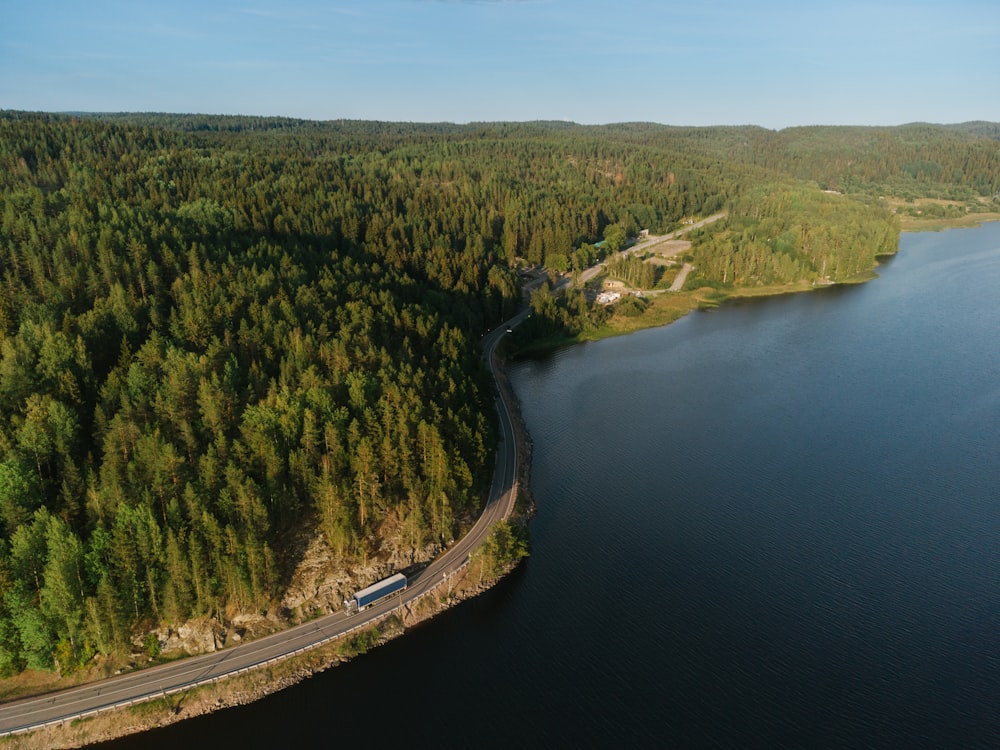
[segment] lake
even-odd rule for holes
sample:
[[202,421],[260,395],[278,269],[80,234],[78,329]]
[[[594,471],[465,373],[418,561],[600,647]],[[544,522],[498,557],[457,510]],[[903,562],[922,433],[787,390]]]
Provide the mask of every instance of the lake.
[[870,284],[723,305],[662,328],[570,348],[510,368],[534,444],[532,557],[497,588],[357,660],[254,704],[112,743],[108,747],[300,747],[352,745],[448,747],[1000,748],[1000,228],[1000,223],[979,228],[903,236],[899,255],[887,260]]

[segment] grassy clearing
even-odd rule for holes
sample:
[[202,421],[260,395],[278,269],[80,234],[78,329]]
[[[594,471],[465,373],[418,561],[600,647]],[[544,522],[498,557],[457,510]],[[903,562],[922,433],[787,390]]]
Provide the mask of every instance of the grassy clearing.
[[1000,221],[1000,206],[985,197],[970,201],[963,201],[927,198],[910,199],[894,198],[886,198],[886,202],[899,218],[901,230],[906,232],[937,231],[953,228],[971,228],[986,222]]
[[[613,315],[608,321],[598,328],[585,331],[576,336],[554,336],[533,340],[524,348],[518,351],[517,358],[529,357],[561,347],[589,341],[595,341],[628,334],[641,330],[670,324],[696,309],[713,309],[731,299],[764,297],[813,291],[827,287],[813,285],[805,281],[788,284],[733,288],[720,290],[707,287],[685,292],[663,293],[650,297],[651,303],[648,309],[640,315]],[[839,281],[838,285],[864,283],[878,276],[873,270],[855,277]]]
[[971,213],[959,218],[947,219],[921,218],[901,218],[900,225],[901,231],[908,232],[937,231],[954,228],[973,228],[987,222],[1000,221],[1000,212],[991,213]]
[[517,358],[529,357],[562,347],[589,341],[595,341],[631,333],[648,328],[663,326],[672,323],[693,310],[706,306],[714,290],[702,289],[690,292],[664,293],[650,297],[651,305],[641,315],[613,315],[600,327],[586,330],[575,336],[564,335],[544,337],[533,340],[516,353]]
[[693,292],[665,293],[653,296],[649,307],[643,314],[636,316],[614,315],[600,328],[592,334],[593,340],[627,334],[638,330],[670,324],[700,306],[704,300],[706,290],[698,290]]

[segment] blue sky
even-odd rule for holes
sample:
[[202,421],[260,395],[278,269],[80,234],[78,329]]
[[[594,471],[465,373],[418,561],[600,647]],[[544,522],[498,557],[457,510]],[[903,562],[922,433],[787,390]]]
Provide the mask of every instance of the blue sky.
[[143,0],[5,0],[0,27],[0,109],[59,111],[157,111],[416,121],[452,121],[563,119],[584,123],[647,121],[681,125],[756,124],[771,128],[808,124],[899,124],[912,121],[955,122],[976,119],[1000,121],[1000,4],[997,0],[878,0],[813,2],[809,0],[708,0],[682,3],[669,0],[261,0],[147,2]]

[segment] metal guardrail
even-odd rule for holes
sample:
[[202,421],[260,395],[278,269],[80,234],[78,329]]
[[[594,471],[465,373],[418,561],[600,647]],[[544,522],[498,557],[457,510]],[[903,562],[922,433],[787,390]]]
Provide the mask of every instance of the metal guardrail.
[[[157,700],[249,673],[274,665],[329,644],[391,617],[396,612],[394,608],[387,612],[376,615],[355,625],[350,628],[289,652],[265,659],[226,673],[198,679],[168,689],[162,688],[134,698],[115,702],[48,721],[0,731],[0,736],[12,736],[63,725],[69,722],[95,717],[101,714]],[[407,602],[408,605],[414,605],[448,584],[453,577],[461,572],[472,563],[471,552],[463,563],[425,591]],[[516,502],[517,484],[515,480],[502,518],[508,518]]]
[[[149,702],[222,681],[278,664],[294,657],[316,649],[387,619],[395,614],[395,609],[376,615],[355,625],[347,630],[286,653],[278,655],[232,671],[210,677],[201,678],[167,689],[162,689],[135,698],[119,701],[45,722],[6,730],[0,730],[0,736],[12,736],[63,725],[69,722],[95,717],[100,714]],[[412,605],[422,600],[448,583],[450,578],[465,569],[471,562],[471,555],[464,562],[439,582],[406,603]]]
[[[346,630],[289,652],[265,659],[232,671],[210,677],[200,678],[168,689],[164,688],[131,699],[118,701],[44,722],[0,731],[0,737],[24,734],[42,729],[65,725],[66,723],[94,717],[104,713],[153,701],[252,672],[268,666],[272,666],[312,650],[319,648],[390,617],[396,612],[394,608],[389,611],[369,618]],[[517,461],[517,432],[514,428],[511,409],[503,392],[505,387],[498,382],[502,402],[512,426],[515,456],[515,475],[503,513],[502,518],[507,519],[512,513],[516,503],[518,484],[516,473]],[[450,582],[453,577],[465,569],[472,562],[471,552],[462,564],[443,576],[442,580],[406,603],[414,605]]]

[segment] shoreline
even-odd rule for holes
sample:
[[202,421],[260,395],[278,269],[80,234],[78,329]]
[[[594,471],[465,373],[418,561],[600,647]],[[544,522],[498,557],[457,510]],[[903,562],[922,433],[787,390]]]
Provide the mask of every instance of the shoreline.
[[109,709],[91,717],[67,720],[58,724],[4,737],[2,746],[27,750],[41,750],[49,748],[74,748],[106,742],[169,726],[181,721],[256,702],[327,670],[348,662],[405,634],[410,629],[428,622],[441,613],[492,588],[517,568],[517,564],[508,566],[497,577],[474,581],[479,567],[474,564],[466,567],[460,577],[452,581],[449,592],[441,597],[427,597],[412,607],[407,606],[402,616],[393,613],[356,634],[348,635],[273,665],[262,666],[247,673],[228,677],[216,683],[192,688],[176,694],[156,698],[130,706]]
[[708,287],[656,296],[652,306],[641,315],[633,317],[618,316],[603,324],[600,328],[583,332],[575,336],[552,337],[539,340],[510,354],[512,359],[530,358],[565,347],[617,337],[672,324],[694,311],[714,309],[731,300],[769,297],[819,291],[838,286],[847,286],[866,282],[877,278],[874,267],[868,274],[832,284],[813,285],[802,282],[777,286],[747,287],[724,290]]
[[[739,287],[727,290],[704,287],[694,290],[657,295],[652,306],[641,315],[634,317],[615,317],[598,328],[571,337],[567,336],[542,339],[512,354],[515,359],[528,358],[568,346],[611,338],[673,323],[695,310],[713,309],[728,301],[819,291],[839,286],[848,286],[866,283],[877,278],[877,269],[881,258],[891,258],[899,252],[898,244],[894,252],[877,256],[875,265],[866,273],[830,284],[811,284],[804,282],[758,287]],[[919,220],[901,226],[900,232],[909,234],[976,228],[988,223],[1000,222],[1000,213],[970,215],[961,219]]]
[[1000,212],[985,212],[983,213],[972,213],[960,218],[924,219],[911,219],[906,221],[900,220],[900,233],[914,233],[943,231],[951,229],[959,229],[976,228],[986,224],[1000,221]]
[[[472,562],[451,582],[447,594],[426,597],[405,607],[402,616],[393,612],[358,634],[348,635],[273,665],[259,667],[246,674],[230,676],[210,685],[195,687],[176,695],[155,698],[129,707],[109,709],[92,717],[67,720],[55,726],[40,728],[2,738],[6,747],[34,750],[41,748],[69,748],[105,742],[167,726],[183,720],[258,701],[328,669],[335,667],[405,634],[408,629],[429,621],[439,614],[492,588],[517,568],[517,563],[508,566],[495,577],[483,579],[479,566]],[[556,346],[533,349],[528,355],[560,346],[604,339],[670,324],[693,310],[715,307],[728,300],[780,295],[829,288],[802,284],[791,284],[778,287],[748,288],[727,293],[709,288],[677,293],[672,298],[682,304],[670,306],[670,312],[646,319],[648,314],[627,320],[634,324],[618,329],[606,325],[595,335],[561,340]],[[531,442],[524,423],[519,400],[511,387],[503,358],[493,353],[497,387],[509,406],[519,453],[523,458],[517,467],[518,502],[512,517],[515,523],[526,523],[534,512],[535,504],[530,492]],[[972,224],[902,230],[911,232],[973,227],[1000,219],[996,218]],[[864,283],[876,277],[873,269],[872,275],[836,284]]]
[[[483,561],[474,559],[449,581],[447,591],[423,597],[385,616],[360,632],[347,635],[271,665],[261,665],[244,674],[236,674],[212,683],[193,687],[178,693],[154,698],[129,706],[109,708],[86,718],[68,719],[51,726],[44,726],[0,738],[3,747],[31,750],[74,748],[106,742],[168,726],[183,720],[258,701],[322,672],[345,663],[405,634],[408,629],[424,624],[439,614],[481,594],[495,586],[518,567],[519,562],[509,564],[493,577],[483,576]],[[536,507],[530,491],[531,442],[522,418],[519,401],[511,386],[501,358],[494,352],[493,364],[498,392],[507,404],[521,461],[517,467],[517,500],[510,518],[513,523],[525,525]]]

